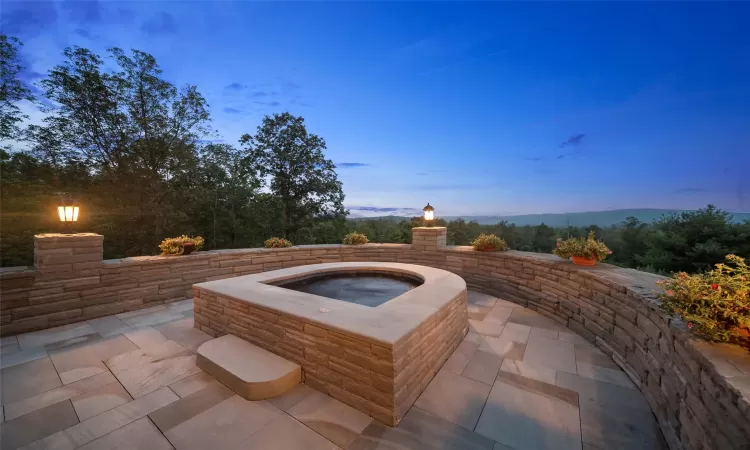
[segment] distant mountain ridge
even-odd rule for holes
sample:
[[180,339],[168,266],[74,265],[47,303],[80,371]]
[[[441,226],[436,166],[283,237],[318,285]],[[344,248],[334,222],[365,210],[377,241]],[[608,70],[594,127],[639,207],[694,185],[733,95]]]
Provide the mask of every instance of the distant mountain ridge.
[[[642,222],[649,223],[665,215],[683,212],[685,210],[651,209],[619,209],[621,210],[600,211],[554,214],[536,214],[505,216],[472,216],[468,215],[456,216],[438,216],[446,220],[453,220],[461,218],[467,221],[475,221],[483,225],[490,225],[503,221],[520,226],[545,224],[554,227],[597,225],[603,227],[620,224],[628,217],[636,217]],[[750,221],[750,213],[739,213],[729,212],[733,217],[733,221],[739,223],[745,221]],[[401,219],[408,219],[408,217],[388,216],[354,218],[353,220],[379,219],[391,221],[397,221]]]

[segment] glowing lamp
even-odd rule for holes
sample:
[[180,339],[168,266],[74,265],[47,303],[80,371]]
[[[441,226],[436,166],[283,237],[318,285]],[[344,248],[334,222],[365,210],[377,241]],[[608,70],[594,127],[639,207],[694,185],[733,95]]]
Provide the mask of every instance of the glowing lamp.
[[79,213],[79,206],[69,197],[65,197],[60,203],[57,208],[58,212],[58,217],[61,223],[67,227],[70,227],[71,224],[78,221]]
[[428,226],[432,226],[434,218],[434,208],[428,203],[423,209],[424,214],[424,218]]

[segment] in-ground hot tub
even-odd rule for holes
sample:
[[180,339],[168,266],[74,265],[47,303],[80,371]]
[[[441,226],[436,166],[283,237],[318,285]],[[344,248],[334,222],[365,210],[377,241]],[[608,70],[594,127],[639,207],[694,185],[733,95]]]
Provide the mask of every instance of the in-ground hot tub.
[[378,306],[423,284],[423,279],[406,273],[367,271],[339,271],[332,273],[314,274],[310,277],[283,281],[274,285],[301,292],[372,307]]
[[[468,329],[466,284],[462,278],[444,270],[409,264],[370,262],[356,262],[309,265],[202,283],[194,285],[195,326],[215,336],[232,334],[302,365],[304,382],[390,425],[397,424],[466,334]],[[349,300],[345,301],[288,288],[291,286]]]

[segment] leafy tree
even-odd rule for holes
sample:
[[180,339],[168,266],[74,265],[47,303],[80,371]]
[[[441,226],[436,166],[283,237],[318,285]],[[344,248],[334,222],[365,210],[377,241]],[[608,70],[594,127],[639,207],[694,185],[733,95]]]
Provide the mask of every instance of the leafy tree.
[[0,141],[18,138],[20,130],[17,124],[27,117],[21,111],[17,103],[23,100],[34,101],[35,99],[28,87],[23,84],[19,78],[19,73],[23,69],[18,54],[21,44],[18,39],[0,33]]
[[705,209],[672,214],[654,222],[652,232],[648,234],[647,244],[648,248],[644,255],[635,257],[641,265],[652,266],[657,269],[672,272],[684,271],[689,272],[708,270],[715,264],[722,261],[725,255],[732,253],[735,242],[735,233],[732,227],[730,215],[712,205],[708,205]]
[[613,258],[627,267],[635,267],[639,264],[638,257],[644,255],[647,250],[646,236],[647,232],[647,224],[640,222],[636,217],[629,217],[621,224],[620,231],[620,239],[623,245],[612,244],[613,252]]
[[[281,206],[282,224],[281,235],[295,242],[309,241],[309,231],[302,230],[314,228],[316,222],[329,220],[335,222],[343,238],[345,212],[343,205],[344,195],[332,161],[325,158],[323,152],[326,148],[325,141],[320,137],[307,131],[302,117],[296,117],[287,112],[264,117],[255,135],[244,134],[240,141],[246,148],[250,156],[259,168],[261,177],[270,179],[270,192],[279,199]],[[304,236],[308,237],[300,240]]]
[[64,62],[54,68],[40,84],[45,89],[45,96],[57,106],[50,108],[42,126],[29,127],[35,155],[56,165],[80,162],[90,168],[93,188],[86,197],[89,206],[100,214],[98,226],[101,230],[121,229],[122,233],[116,237],[118,247],[134,254],[150,253],[164,235],[185,232],[177,225],[189,215],[184,205],[189,205],[194,182],[191,176],[198,167],[197,140],[208,131],[209,116],[206,103],[195,87],[189,85],[180,90],[161,78],[161,70],[152,55],[133,49],[131,57],[116,47],[108,51],[117,68],[106,72],[103,59],[87,49],[76,47],[63,50]]
[[543,223],[535,227],[532,243],[532,251],[543,252],[549,252],[555,247],[555,230]]

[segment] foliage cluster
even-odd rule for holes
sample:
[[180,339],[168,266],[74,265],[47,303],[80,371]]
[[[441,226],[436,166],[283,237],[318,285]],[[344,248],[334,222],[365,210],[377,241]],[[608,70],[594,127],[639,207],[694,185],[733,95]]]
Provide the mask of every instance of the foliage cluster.
[[684,272],[678,272],[670,279],[658,282],[665,291],[660,295],[661,308],[669,314],[678,314],[687,324],[688,328],[700,336],[710,341],[749,343],[741,328],[750,329],[750,271],[744,259],[735,255],[728,255],[725,263],[718,263],[713,270],[691,275]]
[[505,241],[493,234],[480,234],[476,239],[471,242],[473,248],[478,251],[505,251],[509,249]]
[[286,239],[277,237],[273,237],[264,241],[265,248],[285,248],[292,247],[292,242]]
[[567,239],[558,238],[553,253],[561,258],[568,259],[573,256],[600,261],[604,260],[609,255],[613,252],[602,242],[596,239],[595,231],[590,231],[586,238],[575,237],[571,237]]
[[362,233],[350,232],[344,238],[342,242],[346,245],[362,245],[368,243],[368,239],[366,235]]
[[200,250],[203,246],[205,241],[203,237],[200,236],[190,237],[186,235],[182,235],[182,236],[164,239],[159,246],[162,255],[181,255],[183,252],[183,248],[185,244],[190,243],[194,245],[194,251]]

